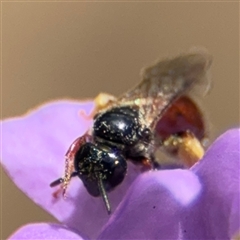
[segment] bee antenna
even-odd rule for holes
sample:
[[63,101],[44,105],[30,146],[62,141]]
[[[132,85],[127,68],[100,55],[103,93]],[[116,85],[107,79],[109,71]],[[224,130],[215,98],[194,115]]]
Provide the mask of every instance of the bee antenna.
[[[50,187],[54,187],[63,183],[64,182],[64,178],[60,178],[58,179],[57,179],[51,183],[50,182]],[[77,176],[77,172],[73,172],[71,175],[71,178]]]
[[98,184],[99,190],[103,199],[105,206],[107,210],[108,214],[111,214],[111,207],[109,201],[108,196],[104,187],[103,182],[101,176],[99,176],[98,179]]
[[61,184],[61,182],[62,184],[64,180],[62,179],[64,178],[61,178],[57,179],[54,181],[50,183],[50,187],[54,187]]

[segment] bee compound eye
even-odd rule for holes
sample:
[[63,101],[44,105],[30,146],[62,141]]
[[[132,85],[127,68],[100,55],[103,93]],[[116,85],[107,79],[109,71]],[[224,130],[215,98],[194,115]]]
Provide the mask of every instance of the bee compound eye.
[[123,180],[126,174],[127,170],[127,163],[124,157],[120,154],[114,154],[114,157],[112,157],[111,162],[111,167],[110,165],[108,166],[109,172],[108,176],[107,177],[106,185],[109,185],[109,188],[113,189],[115,187],[120,184]]

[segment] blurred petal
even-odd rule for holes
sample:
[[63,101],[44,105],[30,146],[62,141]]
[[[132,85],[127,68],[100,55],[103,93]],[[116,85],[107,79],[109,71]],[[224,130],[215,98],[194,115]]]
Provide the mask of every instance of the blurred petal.
[[25,239],[28,240],[33,239],[38,240],[42,239],[47,240],[53,239],[58,240],[65,240],[76,239],[80,240],[83,239],[82,237],[68,229],[61,225],[55,224],[40,223],[36,224],[32,224],[26,225],[17,230],[17,231],[7,239],[12,240],[21,240]]
[[113,215],[100,236],[99,239],[181,239],[182,233],[180,222],[180,217],[185,206],[194,202],[201,192],[201,186],[195,174],[188,170],[164,170],[162,171],[154,171],[140,175],[127,193],[127,194],[123,201]]
[[[53,194],[58,188],[50,188],[49,184],[56,179],[63,175],[64,167],[64,155],[71,143],[79,136],[83,135],[92,123],[83,118],[79,114],[80,109],[89,114],[93,108],[93,102],[80,103],[72,101],[60,101],[45,105],[38,109],[23,117],[2,121],[2,163],[4,168],[17,186],[36,203],[41,206],[59,220],[67,225],[80,231],[92,238],[98,235],[99,231],[109,218],[104,206],[101,198],[95,198],[89,195],[78,178],[73,179],[67,192],[67,199],[65,200],[60,196],[54,199]],[[113,211],[121,200],[130,184],[138,174],[138,170],[133,166],[129,166],[128,175],[121,186],[109,195]]]
[[79,136],[83,135],[92,123],[79,116],[79,111],[83,110],[90,113],[94,103],[62,102],[49,104],[22,118],[7,120],[2,122],[2,159],[4,167],[18,187],[37,203],[65,224],[91,238],[97,237],[102,227],[104,228],[100,236],[101,239],[214,239],[228,239],[240,229],[239,213],[240,199],[239,195],[240,189],[239,130],[233,130],[226,133],[217,140],[205,155],[204,159],[197,164],[190,170],[171,170],[153,171],[140,175],[125,195],[127,190],[139,173],[139,169],[128,162],[128,174],[125,180],[116,190],[108,195],[113,209],[113,213],[110,219],[106,212],[101,198],[95,198],[89,195],[78,178],[73,179],[68,190],[68,197],[66,201],[61,197],[54,198],[53,193],[57,190],[49,188],[49,183],[62,175],[64,166],[64,154],[73,140]]
[[240,230],[240,155],[239,144],[240,130],[230,130],[217,139],[200,162],[192,168],[192,171],[198,175],[204,190],[198,200],[190,206],[182,217],[184,232],[184,237],[187,239],[230,239],[236,232]]
[[203,160],[201,161],[190,170],[170,170],[166,171],[150,172],[138,177],[128,192],[126,196],[104,229],[99,238],[102,239],[195,239],[229,239],[240,230],[240,225],[240,200],[239,196],[240,190],[240,172],[239,130],[233,130],[226,133],[215,142],[206,154]]
[[229,235],[233,238],[238,234],[240,240],[240,197],[238,192],[233,198],[233,203],[231,207],[231,212],[229,220]]

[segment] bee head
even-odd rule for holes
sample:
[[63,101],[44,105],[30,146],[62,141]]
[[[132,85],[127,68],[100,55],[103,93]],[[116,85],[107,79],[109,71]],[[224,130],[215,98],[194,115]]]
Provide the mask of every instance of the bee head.
[[79,178],[81,179],[87,190],[92,196],[97,196],[101,195],[101,190],[99,187],[99,180],[101,180],[104,188],[107,192],[112,190],[118,185],[122,182],[126,174],[127,168],[127,164],[125,159],[121,153],[117,151],[115,152],[111,149],[91,143],[84,143],[76,154],[74,163],[75,169],[78,174]]

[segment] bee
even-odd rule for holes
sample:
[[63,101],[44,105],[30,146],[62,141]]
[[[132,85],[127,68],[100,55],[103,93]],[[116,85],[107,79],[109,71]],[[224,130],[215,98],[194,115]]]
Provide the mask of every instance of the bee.
[[64,197],[71,178],[77,176],[81,179],[89,194],[95,197],[101,196],[103,200],[108,213],[111,214],[111,208],[107,193],[111,191],[123,181],[127,172],[127,161],[128,159],[135,164],[139,164],[147,169],[159,169],[159,164],[156,158],[156,151],[160,148],[176,157],[180,157],[187,166],[191,166],[203,156],[204,150],[201,142],[205,135],[205,130],[204,121],[200,110],[194,101],[186,94],[196,85],[203,84],[211,64],[212,60],[211,56],[205,51],[196,51],[180,55],[174,58],[159,61],[144,70],[142,76],[142,81],[135,87],[117,98],[113,96],[105,94],[100,94],[95,100],[95,108],[91,116],[93,119],[93,126],[82,136],[76,139],[71,145],[66,153],[65,166],[65,172],[63,177],[56,180],[50,184],[51,188],[61,183]]

